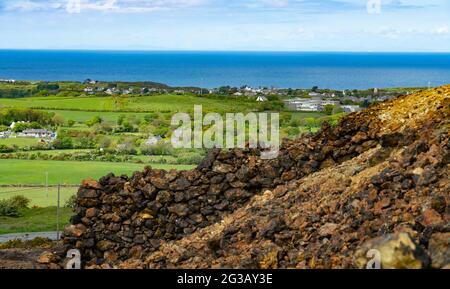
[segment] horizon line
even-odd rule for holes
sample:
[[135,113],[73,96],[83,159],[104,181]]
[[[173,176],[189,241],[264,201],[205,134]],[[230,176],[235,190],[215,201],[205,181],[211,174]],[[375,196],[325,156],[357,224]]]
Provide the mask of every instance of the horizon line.
[[408,51],[382,50],[378,51],[366,50],[216,50],[186,49],[127,49],[105,48],[89,48],[85,49],[79,48],[0,48],[0,51],[67,51],[90,52],[181,52],[179,53],[188,52],[194,52],[215,53],[262,53],[374,53],[372,54],[381,53],[442,53],[450,53],[450,51],[424,51],[420,50],[414,51],[415,50]]

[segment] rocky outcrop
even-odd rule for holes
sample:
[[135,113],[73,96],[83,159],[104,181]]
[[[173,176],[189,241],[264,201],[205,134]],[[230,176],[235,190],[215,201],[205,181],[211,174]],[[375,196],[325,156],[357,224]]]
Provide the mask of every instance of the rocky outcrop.
[[148,168],[129,177],[109,175],[97,181],[89,180],[84,182],[78,193],[77,205],[71,226],[66,228],[61,244],[67,250],[74,248],[81,250],[84,267],[98,268],[343,268],[364,266],[365,251],[370,248],[381,251],[382,266],[386,268],[440,268],[448,266],[449,200],[449,138],[450,86],[401,97],[346,117],[335,127],[324,125],[319,133],[305,136],[295,141],[284,141],[278,158],[273,160],[260,160],[258,150],[212,150],[198,168],[191,171],[165,171]]

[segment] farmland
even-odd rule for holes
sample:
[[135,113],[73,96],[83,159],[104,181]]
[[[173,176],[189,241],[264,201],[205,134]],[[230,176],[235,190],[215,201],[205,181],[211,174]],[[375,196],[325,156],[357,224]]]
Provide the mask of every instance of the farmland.
[[[57,198],[58,188],[55,186],[51,186],[47,188],[45,187],[0,187],[0,200],[4,200],[16,196],[20,195],[25,196],[30,200],[30,206],[44,207],[55,206],[57,205]],[[75,185],[70,187],[60,187],[60,203],[62,207],[71,196],[75,195],[78,189]]]
[[[0,160],[1,164],[0,169],[0,185],[45,185],[45,174],[48,173],[49,185],[61,184],[70,185],[79,185],[83,179],[90,178],[97,179],[111,172],[117,175],[127,174],[129,175],[136,171],[141,170],[146,166],[142,164],[122,163],[92,162],[60,161],[10,160]],[[169,169],[189,169],[193,166],[185,165],[152,164],[152,168]]]
[[[16,233],[27,232],[37,232],[56,231],[57,226],[56,223],[56,206],[51,207],[23,209],[21,218],[4,217],[0,216],[0,234]],[[68,224],[69,220],[73,213],[70,208],[61,208],[61,217],[60,228],[61,228]]]
[[189,110],[193,110],[194,105],[202,105],[205,111],[236,111],[255,110],[255,102],[245,99],[237,99],[233,98],[223,99],[218,99],[189,95],[179,95],[169,94],[167,95],[125,97],[121,98],[119,102],[115,97],[89,97],[85,96],[75,97],[63,97],[59,96],[39,97],[32,97],[12,99],[0,99],[0,106],[18,108],[31,108],[51,110],[67,110],[88,111],[131,112],[176,112]]

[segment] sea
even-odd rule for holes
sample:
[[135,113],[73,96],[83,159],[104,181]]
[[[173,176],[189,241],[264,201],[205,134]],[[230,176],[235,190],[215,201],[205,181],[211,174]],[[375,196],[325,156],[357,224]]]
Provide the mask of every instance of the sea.
[[214,88],[222,86],[233,86],[238,87],[246,85],[255,87],[298,88],[310,88],[314,86],[333,89],[358,89],[400,87],[418,87],[437,86],[450,83],[450,53],[414,53],[334,52],[216,52],[194,51],[185,52],[173,51],[83,51],[67,50],[63,51],[53,50],[0,50],[0,79],[56,81],[82,81],[89,79],[104,81],[150,81],[175,86],[191,86],[207,88]]

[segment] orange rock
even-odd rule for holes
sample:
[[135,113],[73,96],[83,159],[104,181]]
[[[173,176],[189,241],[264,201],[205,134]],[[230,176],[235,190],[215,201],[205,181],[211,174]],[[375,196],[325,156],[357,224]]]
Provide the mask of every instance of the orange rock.
[[442,219],[440,215],[435,210],[431,209],[428,209],[424,211],[422,215],[419,219],[419,223],[426,227],[438,224],[442,222]]
[[332,223],[328,223],[324,225],[319,229],[319,235],[322,237],[330,236],[337,230],[339,226],[336,224]]
[[96,181],[92,179],[85,179],[84,181],[83,179],[82,185],[83,187],[93,189],[101,189],[101,185]]
[[51,252],[45,252],[41,254],[38,259],[38,263],[43,264],[48,264],[55,263],[59,260],[58,256]]

